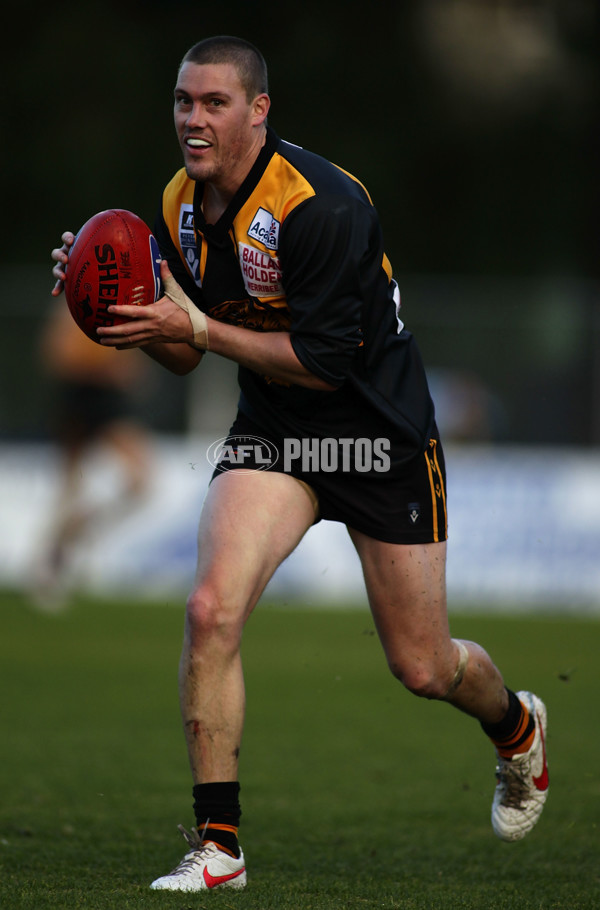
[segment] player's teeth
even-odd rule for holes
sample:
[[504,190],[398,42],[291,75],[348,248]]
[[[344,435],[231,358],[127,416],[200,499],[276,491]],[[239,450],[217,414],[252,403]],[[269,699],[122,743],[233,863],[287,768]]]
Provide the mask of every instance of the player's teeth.
[[187,140],[188,145],[195,147],[208,147],[209,143],[207,141],[200,139],[195,139],[191,138]]

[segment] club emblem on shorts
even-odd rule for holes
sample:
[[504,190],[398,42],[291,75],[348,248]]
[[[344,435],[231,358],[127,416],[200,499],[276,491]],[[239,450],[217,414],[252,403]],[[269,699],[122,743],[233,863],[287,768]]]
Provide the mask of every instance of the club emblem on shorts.
[[416,502],[416,503],[408,503],[409,519],[414,526],[419,520],[420,516],[420,503]]

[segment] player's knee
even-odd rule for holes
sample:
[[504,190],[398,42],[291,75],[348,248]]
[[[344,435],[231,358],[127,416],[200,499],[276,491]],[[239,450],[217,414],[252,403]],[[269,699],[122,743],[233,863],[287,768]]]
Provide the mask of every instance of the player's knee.
[[241,629],[234,610],[228,606],[208,587],[198,587],[188,597],[186,608],[186,634],[192,649],[200,649],[205,646],[218,647],[234,650],[238,647],[241,637]]
[[430,661],[421,659],[396,664],[390,661],[390,669],[394,676],[403,684],[406,689],[416,696],[432,700],[443,699],[448,689],[452,673],[451,669],[439,662],[434,660]]

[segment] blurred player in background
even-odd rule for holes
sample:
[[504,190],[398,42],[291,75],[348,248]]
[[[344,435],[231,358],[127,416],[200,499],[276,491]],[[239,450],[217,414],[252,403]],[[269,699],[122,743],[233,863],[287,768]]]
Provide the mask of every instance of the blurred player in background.
[[[125,348],[138,345],[164,366],[182,375],[196,368],[207,351],[237,363],[241,392],[238,414],[230,431],[232,457],[216,466],[200,518],[197,575],[188,603],[180,675],[180,702],[192,773],[196,828],[184,834],[190,847],[180,865],[151,884],[154,889],[198,891],[216,887],[243,887],[246,882],[245,860],[237,838],[240,815],[238,768],[246,699],[240,650],[244,625],[270,578],[316,520],[329,519],[345,523],[362,564],[371,609],[391,672],[416,696],[446,701],[480,721],[497,750],[498,782],[491,815],[495,832],[506,841],[522,838],[540,817],[548,786],[544,739],[547,712],[534,694],[509,690],[487,653],[477,643],[450,638],[445,585],[446,531],[444,461],[429,390],[415,341],[399,319],[399,294],[384,250],[378,216],[363,185],[324,159],[279,139],[266,122],[270,105],[265,62],[255,47],[240,39],[224,37],[202,41],[187,52],[178,72],[173,113],[185,165],[167,186],[154,230],[164,258],[162,274],[166,295],[151,306],[110,308],[131,322],[98,330],[105,344]],[[266,471],[260,459],[246,460],[257,436],[291,459],[277,458]],[[60,293],[73,234],[66,232],[62,248],[53,250],[55,294]],[[369,142],[369,126],[357,125],[357,142]],[[360,460],[366,449],[378,456],[368,464]],[[323,451],[337,466],[317,464]],[[304,447],[307,458],[290,458]]]
[[[65,607],[74,554],[90,542],[92,535],[103,530],[106,524],[122,519],[143,497],[147,489],[150,474],[151,446],[148,433],[134,414],[132,390],[139,385],[146,373],[144,361],[133,352],[123,356],[92,341],[77,327],[62,296],[53,308],[40,339],[41,361],[52,387],[51,422],[50,430],[59,450],[60,474],[54,509],[33,574],[33,586],[30,592],[38,608],[50,611]],[[87,502],[84,493],[86,460],[101,447],[118,464],[122,478],[111,497],[95,505]]]

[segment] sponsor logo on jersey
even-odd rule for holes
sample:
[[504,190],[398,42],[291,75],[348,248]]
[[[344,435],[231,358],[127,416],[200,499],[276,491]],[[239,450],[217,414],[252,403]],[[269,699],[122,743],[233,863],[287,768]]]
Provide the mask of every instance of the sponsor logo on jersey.
[[276,220],[272,214],[261,207],[259,207],[247,232],[249,237],[260,242],[269,249],[276,250],[278,247],[279,238],[280,222]]
[[201,288],[200,265],[196,243],[194,226],[193,205],[186,203],[182,203],[180,208],[179,231],[180,244],[183,252],[186,264],[197,286]]
[[269,256],[267,253],[247,244],[240,242],[238,246],[240,267],[247,292],[252,296],[259,297],[280,297],[284,295],[281,266],[278,258]]

